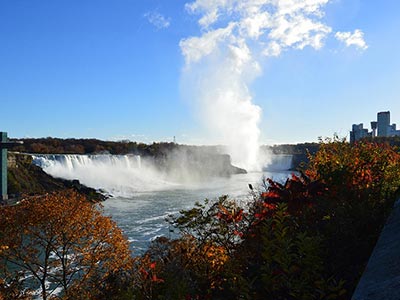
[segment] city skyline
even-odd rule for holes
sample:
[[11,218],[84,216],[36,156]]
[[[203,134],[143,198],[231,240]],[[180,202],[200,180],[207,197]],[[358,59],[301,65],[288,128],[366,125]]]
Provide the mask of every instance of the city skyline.
[[390,111],[383,111],[377,113],[377,117],[375,121],[371,121],[370,124],[371,131],[368,130],[368,128],[364,128],[364,123],[353,124],[350,133],[350,143],[353,143],[364,138],[369,137],[389,137],[400,136],[400,130],[397,130],[397,124],[391,122]]
[[[232,1],[232,7],[218,6],[219,1],[110,1],[106,0],[68,1],[17,1],[5,0],[0,3],[0,74],[1,130],[16,138],[32,137],[95,138],[106,140],[118,140],[127,139],[140,142],[167,141],[190,144],[224,144],[224,132],[218,122],[218,114],[230,116],[229,108],[206,102],[208,107],[204,110],[202,99],[195,99],[209,88],[190,85],[196,77],[186,75],[188,65],[196,69],[195,75],[213,74],[198,70],[203,66],[211,67],[213,54],[229,49],[249,66],[254,63],[251,69],[240,69],[241,75],[234,78],[236,84],[245,86],[234,90],[244,98],[249,97],[250,109],[256,114],[257,129],[249,128],[249,132],[260,130],[259,144],[279,144],[317,141],[319,137],[348,136],[350,125],[358,122],[366,123],[378,111],[391,111],[393,121],[400,120],[400,85],[396,82],[400,72],[399,49],[400,20],[396,17],[400,4],[396,1],[327,0],[301,1],[302,9],[295,0],[281,1],[276,13],[264,18],[268,9],[254,6],[257,1]],[[240,13],[246,8],[255,15],[248,20]],[[233,124],[238,123],[232,111],[232,131],[240,132]],[[229,81],[212,88],[230,88]],[[297,19],[291,15],[291,10],[296,11]],[[216,110],[216,117],[207,119]],[[238,7],[245,2],[249,7]]]

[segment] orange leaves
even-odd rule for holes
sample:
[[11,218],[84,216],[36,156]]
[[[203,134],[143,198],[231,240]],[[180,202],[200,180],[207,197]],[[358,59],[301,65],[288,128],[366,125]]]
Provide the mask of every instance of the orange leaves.
[[280,196],[278,192],[276,191],[267,191],[269,192],[264,192],[261,194],[261,198],[265,199],[272,198],[270,199],[275,199],[280,198]]
[[383,196],[399,185],[399,176],[400,154],[392,147],[387,144],[380,144],[373,142],[358,142],[353,145],[343,142],[337,142],[321,144],[320,150],[311,159],[308,173],[312,178],[319,179],[330,185],[333,193],[337,193],[342,191],[344,186],[355,198],[363,197],[366,192],[372,197],[379,197]]
[[101,211],[98,207],[87,201],[85,197],[74,192],[68,190],[67,192],[46,194],[42,196],[26,197],[18,206],[1,208],[0,229],[8,248],[0,254],[5,259],[23,268],[32,275],[31,280],[37,280],[42,287],[42,298],[46,298],[52,291],[51,285],[46,287],[43,283],[50,280],[61,287],[66,291],[72,285],[75,291],[85,289],[93,285],[92,278],[102,279],[112,273],[129,266],[131,258],[128,244],[121,231],[111,219],[102,215]]
[[212,269],[216,271],[219,268],[223,266],[228,259],[230,257],[228,257],[226,249],[223,247],[210,244],[204,246],[202,252],[205,252],[204,253],[207,258],[208,262],[212,268]]
[[221,219],[228,223],[235,222],[240,222],[243,218],[243,209],[234,208],[229,211],[228,209],[221,204],[220,203],[218,207],[219,211],[217,213],[217,218]]

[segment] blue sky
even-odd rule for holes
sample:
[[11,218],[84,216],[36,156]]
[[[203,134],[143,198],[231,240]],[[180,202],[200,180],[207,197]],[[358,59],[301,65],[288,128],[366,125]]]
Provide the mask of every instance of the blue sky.
[[[188,95],[184,70],[188,60],[183,54],[182,41],[202,36],[211,31],[225,26],[233,16],[227,15],[215,23],[200,26],[197,21],[209,11],[213,0],[196,1],[204,6],[190,10],[189,4],[195,1],[170,0],[1,0],[0,8],[0,130],[9,132],[11,137],[90,137],[113,140],[126,138],[149,143],[156,141],[171,141],[174,135],[179,143],[199,144],[218,142],[218,138],[209,138],[210,129],[198,113],[198,103],[194,104]],[[318,136],[331,137],[335,132],[346,137],[353,123],[367,123],[375,119],[377,111],[390,110],[392,121],[400,126],[400,32],[400,1],[346,0],[326,0],[321,21],[333,31],[323,39],[322,47],[288,47],[277,55],[270,55],[257,58],[261,74],[247,82],[248,92],[252,97],[251,102],[262,110],[258,125],[261,144],[308,142],[317,141]],[[347,44],[335,37],[335,32],[346,32],[354,34],[357,29],[362,31],[365,44]]]

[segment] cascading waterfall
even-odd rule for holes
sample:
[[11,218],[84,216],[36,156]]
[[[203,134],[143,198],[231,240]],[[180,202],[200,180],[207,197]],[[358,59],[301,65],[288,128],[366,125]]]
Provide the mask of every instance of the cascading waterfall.
[[[169,214],[177,214],[180,210],[191,208],[195,202],[204,199],[214,199],[219,196],[227,194],[233,199],[246,202],[248,198],[248,183],[255,187],[259,186],[263,175],[274,174],[274,178],[282,178],[283,182],[288,176],[287,172],[264,173],[258,172],[243,174],[227,177],[209,177],[207,182],[194,183],[172,182],[170,174],[161,172],[152,165],[151,161],[134,155],[32,155],[34,164],[38,165],[46,172],[52,176],[71,180],[77,179],[86,186],[103,190],[116,197],[103,202],[106,215],[111,215],[118,224],[131,243],[132,250],[141,253],[147,249],[149,242],[159,236],[171,236],[168,225],[164,220]],[[289,156],[279,156],[269,155],[278,159],[271,162],[274,167],[288,165]],[[191,176],[190,172],[183,167],[185,176]],[[182,162],[182,156],[177,155],[176,162]]]
[[95,155],[56,155],[33,155],[33,163],[41,167],[47,173],[54,177],[72,180],[77,179],[83,184],[94,188],[103,190],[113,195],[120,196],[129,196],[135,193],[166,189],[178,186],[163,179],[163,177],[159,172],[149,165],[143,165],[140,156],[136,155],[111,155],[107,154]]
[[269,161],[263,168],[264,171],[284,171],[291,170],[293,167],[293,155],[285,154],[275,154],[269,156]]

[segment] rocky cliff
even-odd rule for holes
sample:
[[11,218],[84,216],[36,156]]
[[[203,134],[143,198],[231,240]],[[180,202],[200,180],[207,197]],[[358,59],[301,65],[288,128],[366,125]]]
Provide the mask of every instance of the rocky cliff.
[[87,196],[90,201],[101,201],[106,199],[105,196],[93,189],[80,184],[76,179],[72,181],[54,178],[46,173],[39,167],[33,164],[32,163],[32,158],[30,155],[8,152],[8,194],[12,196],[15,195],[26,194],[30,195],[37,194],[43,194],[48,192],[65,190],[66,189],[73,189]]

